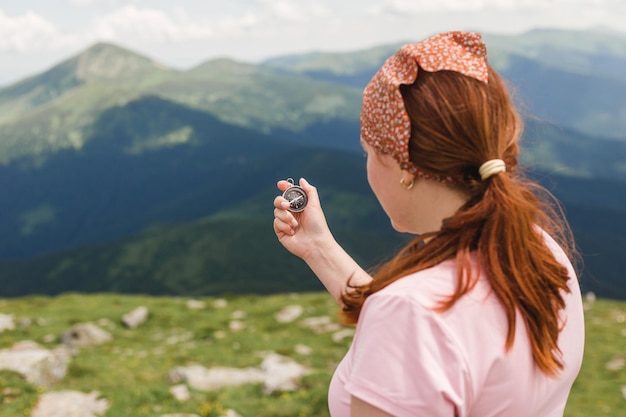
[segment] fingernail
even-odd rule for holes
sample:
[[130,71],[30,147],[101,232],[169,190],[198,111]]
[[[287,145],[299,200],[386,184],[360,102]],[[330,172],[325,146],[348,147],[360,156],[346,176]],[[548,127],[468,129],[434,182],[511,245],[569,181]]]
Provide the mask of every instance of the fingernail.
[[290,203],[288,201],[284,201],[280,203],[281,207],[281,208],[286,209],[290,207]]
[[308,181],[305,179],[304,178],[300,178],[300,183],[302,183],[306,185],[309,185]]

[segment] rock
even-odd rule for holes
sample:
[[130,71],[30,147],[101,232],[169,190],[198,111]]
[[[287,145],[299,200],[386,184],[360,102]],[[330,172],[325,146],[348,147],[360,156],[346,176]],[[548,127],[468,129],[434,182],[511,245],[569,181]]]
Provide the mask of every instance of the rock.
[[623,357],[613,357],[607,364],[606,362],[605,368],[608,370],[613,371],[617,371],[621,370],[626,369],[626,359]]
[[331,337],[334,342],[338,343],[342,341],[347,338],[350,338],[354,336],[355,330],[354,328],[345,328],[334,333]]
[[302,314],[304,310],[302,306],[298,305],[292,305],[284,308],[275,314],[274,318],[275,318],[277,322],[282,323],[290,323],[294,321],[299,318]]
[[191,398],[191,395],[186,384],[179,384],[170,387],[169,391],[177,400],[182,402],[187,401]]
[[66,374],[71,355],[68,349],[64,347],[60,347],[53,350],[48,350],[41,347],[36,342],[24,341],[14,345],[11,349],[0,350],[0,370],[7,370],[16,372],[22,375],[26,380],[35,385],[45,387],[50,387],[63,378]]
[[246,312],[242,310],[235,310],[237,311],[233,311],[231,315],[231,318],[235,320],[240,320],[246,317]]
[[244,329],[245,327],[245,323],[239,320],[232,320],[229,324],[229,328],[231,331],[232,332],[238,332]]
[[122,316],[122,322],[127,328],[133,329],[137,327],[146,321],[149,313],[147,308],[144,306],[140,306]]
[[177,414],[166,414],[159,416],[162,417],[201,417],[196,414],[183,413],[179,413]]
[[302,325],[311,329],[318,334],[323,333],[340,330],[342,328],[338,323],[332,322],[330,317],[326,316],[322,316],[318,317],[312,317],[305,319],[301,322]]
[[306,356],[310,355],[313,351],[314,350],[310,347],[305,345],[299,344],[294,347],[294,351],[299,354],[302,355]]
[[224,414],[219,417],[241,417],[237,412],[231,409],[227,409],[225,414]]
[[62,335],[62,343],[67,346],[78,348],[96,346],[106,343],[112,340],[112,335],[91,323],[84,323],[80,324],[77,324],[73,326]]
[[99,399],[99,392],[93,392],[88,394],[76,391],[59,391],[46,393],[41,396],[38,403],[32,413],[32,417],[96,417],[104,414],[109,407],[109,402],[105,399]]
[[213,303],[213,307],[216,308],[224,308],[228,306],[228,301],[224,299],[216,299]]
[[13,317],[13,316],[0,313],[0,332],[2,332],[6,330],[14,330],[15,328],[15,323]]
[[221,388],[227,386],[235,386],[250,383],[256,383],[263,382],[264,376],[263,372],[257,368],[246,368],[242,369],[221,367],[216,367],[208,369],[200,365],[192,365],[187,367],[176,367],[169,372],[169,378],[170,382],[175,383],[185,382],[191,387],[198,390],[209,391]]
[[186,302],[188,308],[194,310],[198,310],[206,308],[206,303],[202,301],[196,300],[191,299]]
[[272,352],[266,354],[259,368],[246,368],[240,369],[236,368],[216,367],[208,369],[200,365],[173,368],[169,373],[170,382],[176,384],[184,382],[194,389],[205,391],[209,391],[228,386],[235,386],[250,383],[262,383],[266,394],[270,394],[277,391],[294,391],[299,389],[299,381],[301,377],[309,374],[310,370],[292,359]]
[[291,358],[274,353],[268,353],[265,357],[260,367],[264,375],[263,382],[265,394],[270,394],[277,391],[295,391],[299,389],[299,381],[301,377],[310,374],[310,370],[302,365],[297,363]]

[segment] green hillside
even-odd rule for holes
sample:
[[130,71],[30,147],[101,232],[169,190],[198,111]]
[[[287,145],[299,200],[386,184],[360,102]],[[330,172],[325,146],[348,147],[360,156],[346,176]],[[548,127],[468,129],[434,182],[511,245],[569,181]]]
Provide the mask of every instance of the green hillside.
[[41,74],[0,90],[0,163],[4,164],[25,156],[45,157],[60,150],[82,148],[92,137],[93,125],[104,111],[111,107],[120,106],[146,95],[160,97],[194,109],[209,112],[223,121],[267,133],[273,130],[292,132],[300,132],[312,125],[334,121],[357,121],[360,105],[360,90],[310,78],[301,75],[228,60],[210,61],[187,72],[170,70],[135,53],[110,44],[96,44],[91,48]]
[[[0,299],[0,313],[12,315],[18,324],[15,330],[0,332],[0,348],[8,348],[21,341],[31,340],[50,350],[59,344],[62,333],[76,323],[94,322],[113,336],[113,341],[99,346],[80,349],[70,362],[67,375],[51,388],[34,387],[15,372],[0,371],[0,417],[28,416],[42,394],[61,390],[98,391],[101,397],[111,402],[106,417],[151,417],[164,414],[190,413],[205,417],[219,417],[229,408],[244,416],[327,417],[327,390],[333,371],[349,347],[351,337],[333,340],[333,335],[344,328],[316,331],[307,326],[307,319],[325,317],[334,324],[339,310],[330,296],[320,292],[266,296],[251,295],[229,296],[220,299],[205,297],[162,297],[68,294],[57,297],[28,297],[16,299]],[[625,416],[623,390],[626,385],[623,343],[625,328],[626,305],[622,302],[599,300],[586,302],[586,345],[583,365],[568,402],[564,417]],[[207,368],[218,366],[235,368],[258,367],[261,361],[260,353],[272,351],[284,355],[311,369],[311,374],[302,378],[299,390],[264,394],[260,383],[223,388],[207,392],[191,389],[189,401],[178,402],[169,391],[168,373],[176,366],[201,365]],[[122,315],[139,306],[149,309],[149,320],[132,331],[120,323]],[[291,323],[279,323],[273,316],[286,306],[301,306],[304,314]],[[192,310],[187,303],[190,298],[201,305]]]
[[[626,140],[626,120],[623,116],[626,107],[626,35],[596,31],[536,30],[517,35],[483,34],[489,53],[490,63],[508,79],[517,91],[524,113],[555,123],[564,128],[574,129],[589,136]],[[275,58],[267,61],[266,65],[305,74],[317,78],[363,87],[369,80],[385,59],[405,43],[418,41],[414,39],[386,46],[354,52],[349,54],[327,53],[306,54]]]
[[[193,291],[207,295],[245,291],[274,292],[286,288],[295,291],[317,289],[287,278],[289,270],[311,276],[304,263],[290,259],[277,244],[271,230],[271,206],[277,179],[306,177],[321,189],[327,214],[338,239],[366,266],[387,255],[406,237],[394,234],[368,186],[359,143],[358,117],[362,87],[393,46],[388,45],[346,54],[313,54],[278,58],[260,66],[226,59],[212,60],[188,71],[174,71],[131,51],[108,44],[98,44],[46,72],[0,90],[0,203],[0,280],[9,283],[0,287],[0,295],[11,296],[40,293],[121,291],[157,294],[187,294]],[[501,53],[501,64],[516,62],[510,73],[526,96],[522,101],[548,113],[528,118],[522,162],[563,201],[584,255],[583,286],[606,297],[626,298],[623,277],[626,268],[621,251],[626,244],[623,218],[626,214],[626,141],[609,135],[620,131],[626,83],[590,64],[584,71],[573,71],[542,58],[543,48],[590,58],[600,50],[618,66],[623,58],[620,38],[591,35],[594,47],[565,42],[567,32],[542,36],[531,32],[509,40],[512,48]]]

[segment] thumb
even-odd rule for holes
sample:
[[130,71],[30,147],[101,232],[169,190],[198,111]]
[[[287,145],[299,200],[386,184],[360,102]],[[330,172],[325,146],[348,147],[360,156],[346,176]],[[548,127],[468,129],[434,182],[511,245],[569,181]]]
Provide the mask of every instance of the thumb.
[[309,201],[309,204],[312,203],[316,206],[320,207],[320,202],[318,193],[316,187],[315,187],[309,183],[306,179],[302,178],[299,180],[299,184],[306,193]]

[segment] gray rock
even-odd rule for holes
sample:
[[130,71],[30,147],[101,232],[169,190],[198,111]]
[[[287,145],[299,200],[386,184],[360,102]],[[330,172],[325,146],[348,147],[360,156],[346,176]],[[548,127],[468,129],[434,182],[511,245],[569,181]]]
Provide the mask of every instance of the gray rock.
[[109,407],[109,402],[105,399],[99,399],[99,392],[85,393],[74,391],[60,391],[46,393],[41,396],[38,403],[32,413],[32,417],[96,417],[104,414]]
[[13,318],[13,316],[0,313],[0,332],[2,332],[6,330],[14,330],[15,328],[15,322]]
[[302,306],[298,305],[291,305],[284,308],[275,314],[275,320],[280,323],[290,323],[294,321],[299,318],[302,314],[304,310]]
[[63,334],[61,339],[63,344],[67,346],[78,348],[97,346],[109,342],[113,339],[111,334],[91,323],[80,323],[73,326]]
[[63,378],[66,374],[71,355],[70,351],[64,347],[60,347],[53,350],[48,350],[43,348],[36,343],[31,341],[24,341],[14,345],[11,349],[0,350],[0,370],[7,370],[16,372],[22,375],[26,380],[35,385],[45,387],[50,387]]
[[149,313],[147,308],[144,306],[140,306],[122,316],[122,323],[127,327],[133,329],[137,327],[146,321]]
[[186,384],[179,384],[178,385],[174,385],[170,387],[169,391],[178,401],[183,402],[188,401],[191,397],[191,395]]
[[172,384],[186,383],[192,388],[203,391],[211,391],[227,386],[234,386],[251,383],[262,383],[266,395],[278,391],[294,391],[298,389],[301,377],[309,374],[310,370],[287,357],[271,352],[266,354],[259,368],[236,368],[216,367],[208,369],[200,365],[173,368],[169,373],[169,379]]
[[266,355],[260,367],[264,376],[263,380],[264,392],[268,394],[279,391],[295,391],[299,389],[299,382],[302,377],[310,374],[310,370],[306,367],[287,357],[273,352]]
[[221,388],[227,386],[235,386],[250,383],[258,383],[263,381],[264,375],[262,371],[257,368],[242,368],[244,369],[221,367],[216,367],[208,369],[200,365],[192,365],[185,367],[176,367],[169,372],[169,379],[171,383],[179,383],[184,382],[194,389],[205,391],[209,391]]

